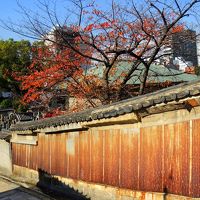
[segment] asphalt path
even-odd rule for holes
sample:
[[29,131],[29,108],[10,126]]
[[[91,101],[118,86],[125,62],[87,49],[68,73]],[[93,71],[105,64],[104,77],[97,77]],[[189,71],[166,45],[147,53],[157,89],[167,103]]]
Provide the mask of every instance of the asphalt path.
[[44,194],[40,192],[35,190],[36,189],[22,187],[22,186],[16,183],[10,181],[6,179],[0,178],[0,200],[51,200],[55,199],[51,197]]

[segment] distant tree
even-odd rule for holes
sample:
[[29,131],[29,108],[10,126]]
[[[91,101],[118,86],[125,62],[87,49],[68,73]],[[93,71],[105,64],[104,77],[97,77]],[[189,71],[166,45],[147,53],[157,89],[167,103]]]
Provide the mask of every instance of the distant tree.
[[19,72],[22,74],[27,73],[26,66],[30,65],[31,61],[31,43],[28,41],[23,40],[19,41],[15,41],[12,39],[8,39],[10,40],[0,40],[0,91],[3,91],[12,92],[13,97],[9,101],[7,98],[6,102],[3,98],[2,101],[2,107],[4,107],[9,106],[7,107],[14,106],[18,108],[19,108],[20,100],[21,95],[23,94],[21,90],[20,89],[20,83],[16,81],[13,77],[13,74]]
[[195,71],[194,69],[196,75],[198,75],[199,77],[200,73],[200,66],[195,67]]
[[[84,81],[83,74],[83,69],[81,65],[83,63],[87,64],[86,60],[78,54],[73,54],[73,59],[71,58],[71,54],[69,49],[64,50],[56,54],[49,47],[41,46],[36,47],[32,49],[34,56],[31,63],[27,68],[27,74],[19,73],[14,74],[15,79],[21,82],[21,89],[27,92],[23,95],[22,101],[27,104],[31,104],[33,101],[35,106],[39,105],[44,106],[47,112],[51,103],[53,99],[54,99],[60,95],[58,91],[61,91],[64,86],[65,94],[72,89],[71,95],[77,96],[82,94],[83,99],[84,97],[84,91],[83,87],[79,86],[80,83]],[[82,93],[77,91],[71,88],[76,86],[82,89]]]
[[[8,29],[23,35],[37,39],[43,39],[62,49],[61,53],[54,54],[48,55],[48,62],[41,61],[43,67],[34,66],[34,70],[24,79],[23,86],[29,92],[23,97],[29,101],[34,100],[46,91],[47,83],[46,78],[50,77],[54,79],[48,88],[51,88],[62,80],[69,80],[73,79],[73,75],[77,73],[81,78],[84,74],[85,81],[78,81],[78,88],[76,81],[84,78],[77,79],[68,90],[73,96],[77,92],[78,96],[82,95],[91,102],[91,99],[99,99],[102,104],[106,104],[115,101],[128,97],[144,93],[151,64],[162,57],[168,55],[163,49],[168,42],[168,38],[173,34],[182,31],[184,27],[183,19],[191,13],[200,2],[199,0],[190,0],[182,2],[177,0],[168,1],[150,0],[145,0],[138,3],[132,1],[121,4],[111,0],[109,9],[99,8],[95,2],[90,3],[82,0],[72,0],[70,8],[66,12],[66,17],[64,21],[60,21],[58,16],[55,10],[51,8],[49,1],[40,1],[41,16],[32,11],[28,11],[20,5],[25,17],[26,24],[4,24]],[[138,76],[141,83],[135,94],[131,94],[126,87],[128,82],[141,64],[145,67]],[[102,77],[92,76],[85,76],[84,71],[80,69],[82,60],[89,60],[91,64],[96,68],[101,68]],[[70,53],[80,59],[79,66],[74,68],[77,72],[66,69],[64,66],[71,62],[71,57],[67,56]],[[116,65],[123,60],[128,61],[132,66],[123,70],[118,77],[113,80],[116,74]],[[29,83],[39,76],[43,76],[43,83],[36,81],[41,88],[39,93],[36,93],[31,84],[25,84],[27,80]],[[63,73],[62,78],[59,78],[61,70]],[[56,32],[56,38],[50,36]],[[71,34],[73,35],[74,40],[72,43]],[[70,15],[74,17],[70,22]],[[42,52],[45,56],[40,57],[46,57],[46,52]],[[64,56],[61,54],[67,52]],[[53,33],[51,28],[54,27]],[[59,68],[56,63],[59,63]],[[71,30],[70,34],[68,30]]]

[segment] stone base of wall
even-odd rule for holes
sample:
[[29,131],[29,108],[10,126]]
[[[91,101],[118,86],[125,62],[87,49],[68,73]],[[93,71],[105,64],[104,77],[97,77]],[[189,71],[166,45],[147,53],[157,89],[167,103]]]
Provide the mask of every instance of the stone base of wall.
[[15,165],[13,165],[13,177],[19,181],[22,182],[26,182],[31,184],[36,185],[39,180],[38,172],[34,170],[33,170],[23,167]]
[[[66,185],[73,188],[84,195],[92,200],[200,200],[200,198],[193,198],[170,194],[166,195],[162,193],[148,192],[137,191],[125,189],[118,188],[106,185],[104,185],[89,183],[83,181],[79,181],[67,178],[65,178],[58,176],[52,176],[55,178]],[[37,171],[22,167],[15,165],[14,165],[13,169],[14,175],[18,177],[22,180],[28,182],[26,183],[37,184],[39,181],[39,174]]]
[[12,174],[12,158],[11,153],[10,144],[4,140],[0,140],[0,160],[1,158],[0,163],[0,173],[5,175],[9,175],[8,176]]

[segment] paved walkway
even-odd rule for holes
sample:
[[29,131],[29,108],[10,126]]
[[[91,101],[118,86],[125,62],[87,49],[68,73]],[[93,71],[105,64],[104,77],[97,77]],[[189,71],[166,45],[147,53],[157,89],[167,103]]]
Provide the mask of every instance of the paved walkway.
[[33,190],[22,187],[21,186],[4,179],[0,178],[0,200],[46,200],[53,199],[49,197]]

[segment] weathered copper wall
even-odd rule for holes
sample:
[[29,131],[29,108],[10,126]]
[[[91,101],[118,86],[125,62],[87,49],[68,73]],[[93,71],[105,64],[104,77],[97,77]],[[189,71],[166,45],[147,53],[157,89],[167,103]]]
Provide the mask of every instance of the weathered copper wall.
[[154,127],[143,128],[141,129],[140,140],[140,158],[139,163],[140,167],[139,176],[139,188],[143,191],[162,191],[162,155],[163,151],[162,130],[162,126],[156,126],[158,127],[152,126]]
[[124,126],[120,129],[97,129],[93,128],[86,131],[51,134],[39,134],[37,147],[33,145],[17,144],[13,143],[12,147],[13,161],[15,165],[23,166],[34,170],[42,169],[54,175],[59,175],[65,177],[82,180],[89,182],[99,183],[124,188],[144,191],[161,192],[165,192],[182,195],[196,197],[200,197],[200,136],[199,132],[200,128],[200,120],[189,121],[171,124],[139,128],[129,128]]
[[165,125],[164,130],[164,148],[165,146],[164,153],[164,183],[163,187],[165,187],[169,193],[174,193],[178,194],[187,195],[189,194],[189,178],[190,174],[189,167],[190,167],[189,156],[190,151],[189,144],[190,140],[189,127],[189,122],[183,122],[185,123],[180,123],[168,125]]
[[192,170],[191,181],[190,180],[191,188],[190,186],[191,195],[200,197],[200,119],[196,120],[194,120],[192,124],[193,129],[193,133],[191,138],[190,138],[192,146],[192,156],[189,158],[192,159],[192,167],[191,165]]

